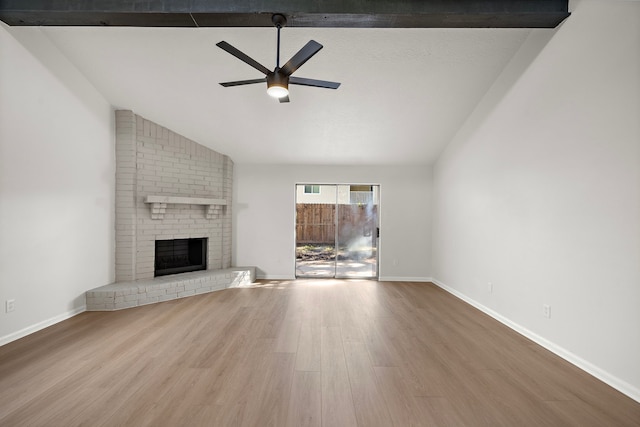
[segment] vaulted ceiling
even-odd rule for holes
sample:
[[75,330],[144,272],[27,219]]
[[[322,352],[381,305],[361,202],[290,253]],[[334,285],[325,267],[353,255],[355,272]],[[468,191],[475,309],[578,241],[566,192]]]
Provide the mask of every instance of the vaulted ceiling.
[[[72,13],[57,15],[60,26],[14,26],[9,29],[17,38],[34,33],[49,40],[115,108],[128,109],[229,156],[238,163],[350,164],[431,164],[454,135],[532,31],[555,31],[551,29],[517,28],[479,28],[477,13],[472,28],[433,28],[433,15],[425,14],[425,28],[400,28],[411,14],[393,12],[381,13],[366,21],[351,14],[325,14],[324,19],[337,19],[330,29],[311,22],[320,19],[318,13],[290,13],[290,25],[282,29],[281,64],[312,38],[325,47],[296,72],[296,76],[342,82],[341,88],[334,90],[290,85],[290,103],[279,103],[266,94],[266,84],[224,88],[218,82],[264,77],[259,72],[214,45],[223,39],[270,69],[275,66],[276,29],[266,26],[232,27],[213,25],[208,27],[78,26],[59,21],[61,16],[76,19]],[[39,16],[40,22],[46,24],[42,10],[21,14],[22,25],[32,23],[24,18]],[[359,22],[382,22],[369,28],[352,28],[346,18]],[[187,11],[198,22],[193,6],[204,2],[188,2],[191,8],[172,12],[181,17]],[[11,24],[6,8],[13,2],[5,2],[0,17]],[[223,18],[224,13],[209,16],[209,24]],[[266,16],[245,12],[248,21]],[[337,4],[360,4],[354,0]],[[423,4],[452,3],[430,1]],[[292,2],[281,1],[283,8]],[[252,2],[235,2],[242,6]],[[140,14],[131,13],[131,20]]]

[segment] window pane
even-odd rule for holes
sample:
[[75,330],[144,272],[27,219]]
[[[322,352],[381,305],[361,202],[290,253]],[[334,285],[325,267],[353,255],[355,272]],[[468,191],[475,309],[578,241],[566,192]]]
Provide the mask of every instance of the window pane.
[[319,194],[320,192],[320,186],[318,185],[305,185],[304,188],[304,193],[307,194]]

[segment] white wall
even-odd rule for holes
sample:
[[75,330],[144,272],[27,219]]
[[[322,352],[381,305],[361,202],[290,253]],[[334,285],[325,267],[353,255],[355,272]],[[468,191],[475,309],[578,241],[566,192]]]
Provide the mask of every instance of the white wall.
[[[65,59],[37,28],[10,29],[0,24],[0,159],[0,345],[61,320],[84,309],[86,290],[112,282],[114,274],[114,211],[115,177],[113,115],[110,106]],[[15,299],[15,312],[5,313],[6,299]]]
[[[386,166],[371,166],[367,167],[262,165],[236,164],[234,182],[235,219],[233,231],[234,241],[233,266],[256,266],[258,278],[292,279],[295,275],[295,184],[299,183],[380,184],[380,220],[381,234],[379,250],[380,263],[379,272],[380,280],[427,280],[431,275],[430,259],[431,255],[430,223],[431,201],[431,168],[415,166],[402,167]],[[397,266],[392,262],[397,259]]]
[[[583,1],[572,4],[573,13],[531,63],[527,55],[517,55],[485,99],[496,99],[497,92],[504,96],[497,104],[482,103],[434,167],[433,275],[439,284],[489,312],[631,396],[640,401],[640,69],[640,2]],[[521,48],[526,51],[541,41],[535,32]],[[542,316],[542,304],[551,305],[551,319]],[[513,70],[519,70],[519,79],[513,80]],[[493,282],[493,292],[489,293],[487,283]]]

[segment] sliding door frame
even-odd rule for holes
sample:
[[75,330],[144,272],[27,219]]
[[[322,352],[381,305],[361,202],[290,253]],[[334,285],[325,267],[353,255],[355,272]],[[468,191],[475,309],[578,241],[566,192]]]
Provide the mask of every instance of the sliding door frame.
[[[294,220],[293,233],[294,277],[299,278],[326,278],[357,279],[378,280],[380,276],[380,250],[381,244],[379,236],[379,232],[382,218],[380,209],[382,197],[382,191],[380,183],[350,183],[346,184],[342,183],[323,183],[306,181],[294,183],[294,202],[293,206]],[[298,193],[299,186],[309,186],[334,187],[335,191],[335,206],[333,222],[334,226],[334,249],[333,274],[329,276],[298,275],[298,261],[297,257],[298,237],[297,225]],[[373,198],[372,202],[374,206],[377,206],[374,226],[372,232],[376,234],[373,237],[372,248],[375,248],[375,271],[373,276],[359,276],[339,275],[337,270],[338,266],[339,240],[339,217],[338,212],[339,208],[339,197],[338,192],[339,186],[368,186],[372,187]],[[377,197],[374,188],[374,186],[377,190]]]

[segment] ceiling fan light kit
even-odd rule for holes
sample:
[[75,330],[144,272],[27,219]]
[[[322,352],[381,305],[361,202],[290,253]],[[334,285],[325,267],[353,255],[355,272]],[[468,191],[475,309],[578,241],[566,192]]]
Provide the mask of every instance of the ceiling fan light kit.
[[289,93],[288,88],[288,79],[280,73],[277,68],[276,71],[266,76],[267,84],[267,93],[271,96],[277,98],[282,98],[288,96]]
[[302,48],[286,63],[280,68],[280,31],[286,24],[286,17],[281,14],[273,14],[272,21],[278,30],[277,39],[276,68],[272,71],[223,40],[216,45],[264,74],[266,78],[219,83],[224,87],[228,87],[267,82],[267,93],[271,96],[279,99],[280,103],[289,102],[289,92],[288,88],[289,84],[299,85],[332,89],[337,89],[341,83],[304,78],[300,78],[291,76],[294,72],[320,50],[324,47],[312,39]]

